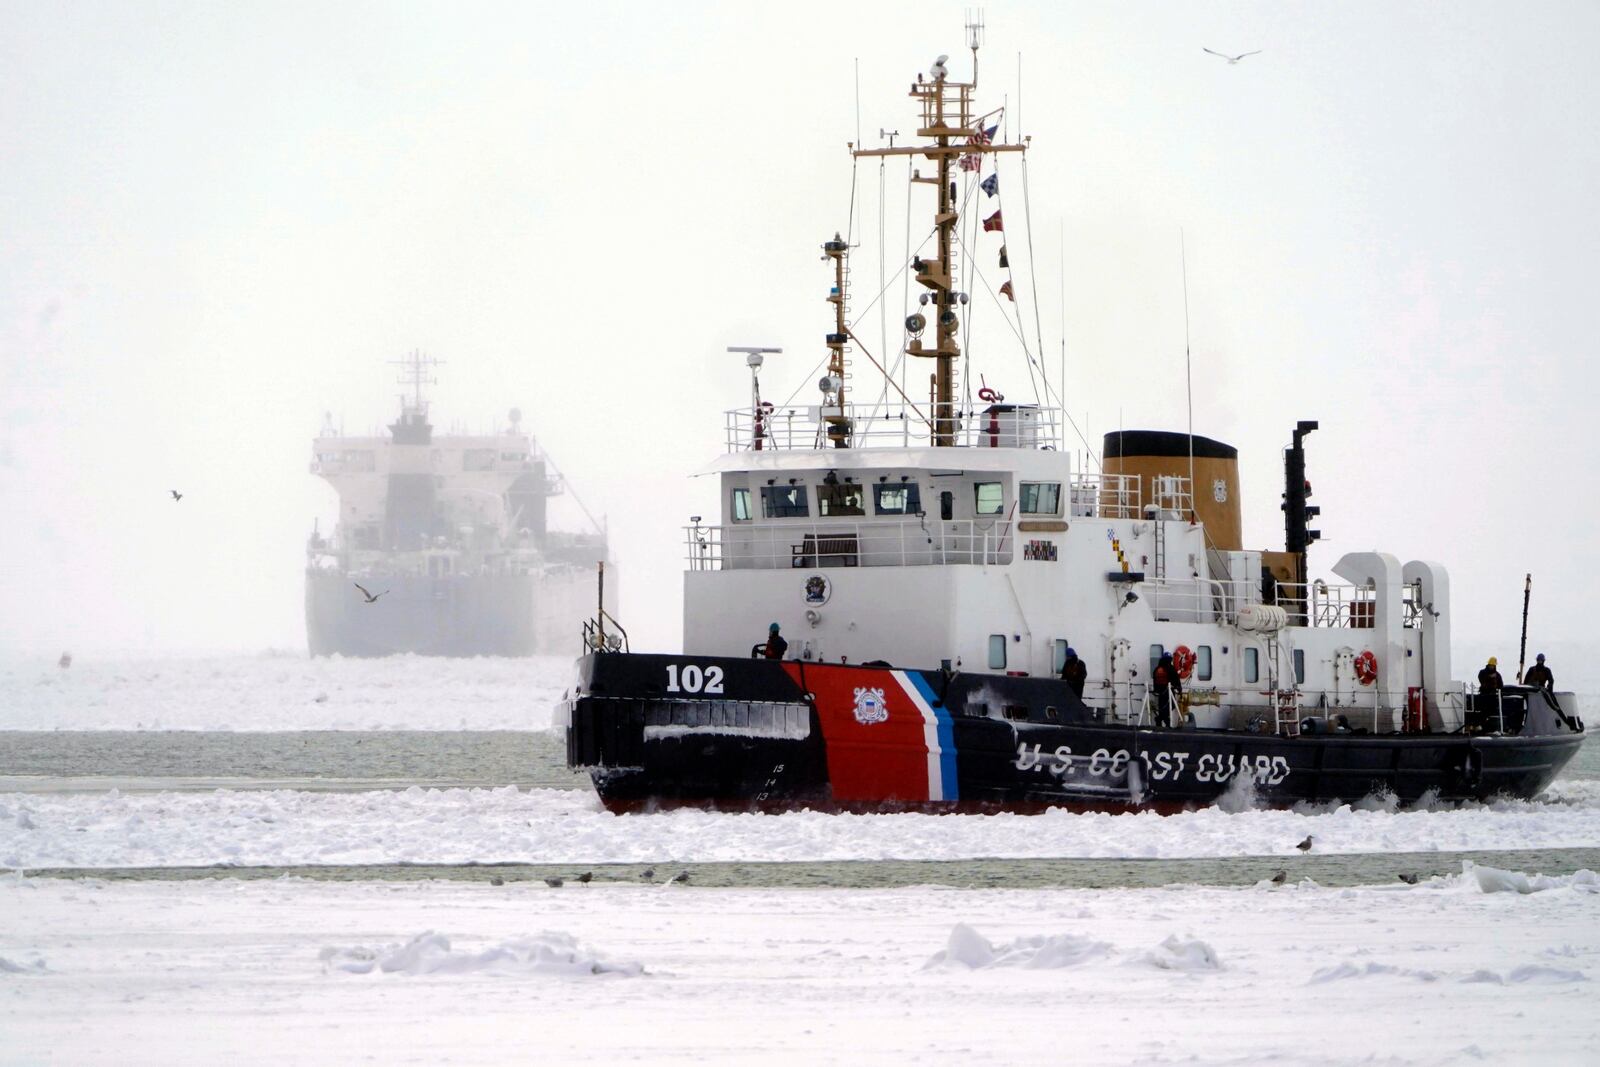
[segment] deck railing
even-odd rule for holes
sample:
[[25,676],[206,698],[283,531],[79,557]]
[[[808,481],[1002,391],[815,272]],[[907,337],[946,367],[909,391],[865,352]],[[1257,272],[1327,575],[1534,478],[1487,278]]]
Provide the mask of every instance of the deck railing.
[[940,521],[928,517],[907,520],[813,523],[776,523],[722,526],[692,525],[685,528],[689,568],[693,571],[980,564],[1008,564],[1014,553],[1013,523],[1003,519]]
[[[925,447],[932,441],[931,412],[927,405],[846,403],[842,407],[811,405],[733,409],[725,412],[725,445],[729,453],[771,450],[809,450],[836,447]],[[1061,410],[1048,407],[998,404],[956,414],[956,442],[957,447],[994,448],[1060,449],[1063,436]]]

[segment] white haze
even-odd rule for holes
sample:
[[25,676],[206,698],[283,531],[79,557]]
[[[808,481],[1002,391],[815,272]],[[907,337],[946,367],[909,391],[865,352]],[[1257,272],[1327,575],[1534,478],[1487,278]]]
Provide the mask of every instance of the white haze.
[[[857,56],[861,131],[914,130],[906,84],[942,51],[959,77],[969,66],[959,5],[0,5],[0,645],[52,654],[62,648],[223,649],[304,648],[301,565],[315,516],[327,527],[333,496],[307,469],[309,439],[331,410],[352,432],[393,414],[393,368],[386,365],[415,347],[446,361],[432,396],[441,425],[496,426],[516,404],[587,503],[608,516],[623,576],[622,614],[641,647],[673,648],[680,637],[680,526],[690,514],[714,514],[714,487],[688,478],[722,448],[721,411],[747,399],[748,377],[727,344],[783,345],[766,378],[768,395],[809,397],[822,356],[829,282],[817,244],[849,224]],[[1323,428],[1308,441],[1324,541],[1312,559],[1377,547],[1451,568],[1458,638],[1499,648],[1504,662],[1517,635],[1523,572],[1535,573],[1532,639],[1586,641],[1596,585],[1585,563],[1600,510],[1594,504],[1593,298],[1600,220],[1600,10],[1590,3],[993,5],[982,55],[984,100],[1009,99],[1035,146],[1028,159],[1041,330],[1034,328],[1020,169],[1001,165],[1013,261],[1030,339],[1059,361],[1064,321],[1068,404],[1095,442],[1108,428],[1183,428],[1184,308],[1178,230],[1187,235],[1196,430],[1241,448],[1247,542],[1281,545],[1280,453],[1296,418]],[[1017,347],[973,284],[978,366],[1013,399],[1031,399]],[[878,272],[877,166],[862,166],[855,305],[870,302]],[[890,166],[886,225],[891,276],[905,259],[904,169]],[[1201,51],[1263,49],[1234,67]],[[876,311],[857,330],[876,349]]]

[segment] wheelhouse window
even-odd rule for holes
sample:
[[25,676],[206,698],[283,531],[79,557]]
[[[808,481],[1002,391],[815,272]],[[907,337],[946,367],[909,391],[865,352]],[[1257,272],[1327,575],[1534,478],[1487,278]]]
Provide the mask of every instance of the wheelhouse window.
[[1006,638],[1004,634],[991,634],[988,640],[988,665],[991,670],[1003,670],[1006,666]]
[[999,482],[979,482],[974,485],[975,495],[975,512],[978,516],[995,515],[1003,514],[1003,484]]
[[1244,680],[1248,683],[1255,683],[1259,681],[1259,650],[1253,647],[1243,649],[1244,659]]
[[856,484],[842,483],[831,485],[827,484],[819,485],[817,493],[819,515],[828,517],[847,516],[861,516],[865,514],[863,486]]
[[770,518],[805,517],[809,515],[808,499],[805,484],[765,486],[761,488],[763,507],[763,517]]
[[1213,672],[1212,663],[1212,651],[1211,646],[1202,644],[1196,647],[1196,671],[1197,679],[1201,681],[1208,681],[1212,679]]
[[1059,513],[1060,483],[1044,482],[1022,482],[1019,491],[1019,509],[1022,513],[1054,515]]
[[463,452],[463,471],[486,471],[494,469],[497,453],[495,449],[468,449]]
[[917,483],[910,482],[897,484],[874,484],[874,501],[876,513],[880,515],[915,515],[921,512],[919,489]]
[[750,489],[746,488],[736,488],[732,490],[731,511],[731,517],[734,522],[743,522],[750,521],[752,517]]

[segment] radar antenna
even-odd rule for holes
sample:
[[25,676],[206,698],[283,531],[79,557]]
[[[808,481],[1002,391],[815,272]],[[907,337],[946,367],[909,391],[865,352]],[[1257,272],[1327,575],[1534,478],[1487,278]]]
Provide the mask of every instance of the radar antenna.
[[746,355],[746,362],[751,372],[753,425],[752,440],[752,450],[759,451],[763,449],[765,439],[770,435],[770,429],[767,423],[766,410],[763,406],[759,390],[759,371],[764,362],[764,357],[769,354],[781,354],[783,349],[779,347],[751,346],[728,346],[727,351],[731,353],[740,353]]
[[390,364],[402,368],[398,376],[398,383],[409,388],[412,394],[410,402],[402,395],[402,410],[422,414],[426,414],[426,405],[422,394],[423,386],[437,384],[437,379],[431,376],[432,369],[440,365],[443,361],[424,355],[419,350],[415,350],[403,360],[389,362]]

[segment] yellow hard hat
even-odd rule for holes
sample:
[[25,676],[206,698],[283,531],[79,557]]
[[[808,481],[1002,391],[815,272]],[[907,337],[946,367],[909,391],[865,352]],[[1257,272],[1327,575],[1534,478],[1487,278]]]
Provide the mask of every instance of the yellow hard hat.
[[1493,666],[1497,665],[1497,661],[1496,657],[1492,656],[1488,658],[1487,663],[1489,666]]

